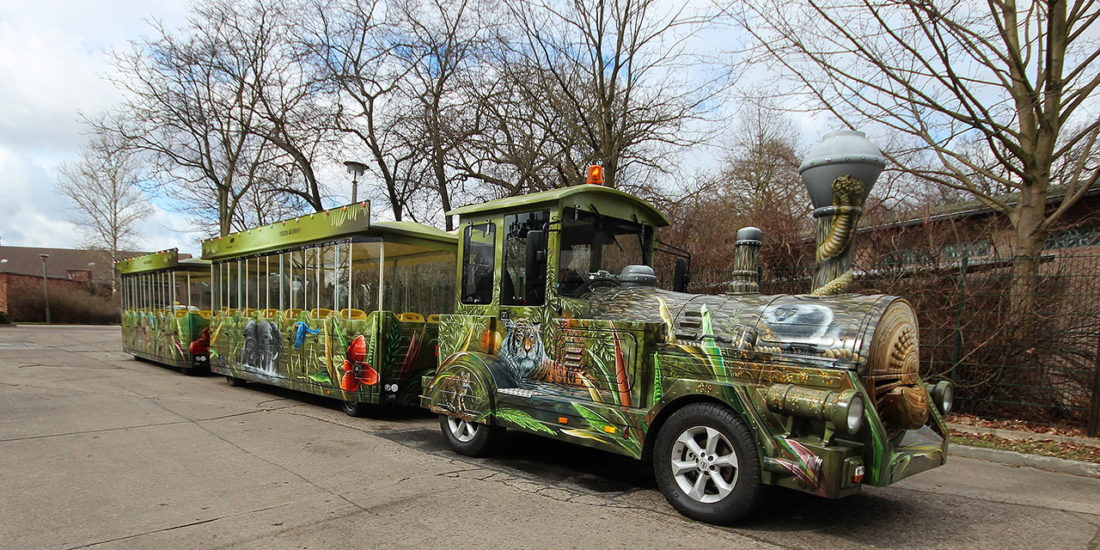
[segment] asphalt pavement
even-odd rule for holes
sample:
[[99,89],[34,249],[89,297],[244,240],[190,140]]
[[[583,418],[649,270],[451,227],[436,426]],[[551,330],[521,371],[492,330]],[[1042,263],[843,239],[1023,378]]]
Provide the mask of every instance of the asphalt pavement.
[[748,520],[737,527],[719,528],[687,520],[670,508],[655,488],[649,466],[628,459],[523,434],[509,434],[507,448],[491,458],[473,459],[452,454],[441,438],[436,418],[418,409],[380,410],[365,419],[346,417],[334,401],[261,386],[229,387],[221,377],[190,375],[134,359],[121,351],[118,327],[25,326],[0,329],[0,548],[583,548],[1100,548],[1100,479],[952,456],[947,465],[884,488],[865,488],[862,494],[836,501],[779,489],[768,491]]

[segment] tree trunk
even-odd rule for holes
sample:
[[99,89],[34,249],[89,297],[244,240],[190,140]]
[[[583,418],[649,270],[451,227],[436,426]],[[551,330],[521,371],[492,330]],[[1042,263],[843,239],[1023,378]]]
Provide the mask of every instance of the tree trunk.
[[218,212],[219,236],[225,236],[230,233],[231,225],[231,215],[229,207],[228,195],[228,191],[224,188],[219,187],[217,201]]
[[1010,311],[1013,324],[1016,328],[1023,328],[1038,312],[1039,260],[1045,244],[1046,231],[1041,227],[1044,220],[1046,200],[1046,186],[1026,186],[1022,192],[1015,222],[1016,238],[1012,268],[1012,278],[1010,290]]

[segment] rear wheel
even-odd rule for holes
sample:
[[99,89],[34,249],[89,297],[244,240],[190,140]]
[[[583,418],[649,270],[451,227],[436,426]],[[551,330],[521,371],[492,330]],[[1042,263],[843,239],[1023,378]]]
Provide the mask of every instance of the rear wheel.
[[672,415],[657,436],[653,466],[658,486],[671,505],[687,517],[709,523],[723,525],[733,523],[750,511],[760,491],[760,465],[755,441],[742,420],[728,407],[712,403],[699,403],[686,406]]
[[362,417],[366,415],[368,406],[366,403],[343,400],[342,402],[342,410],[348,415],[354,417]]
[[246,382],[244,379],[239,378],[228,375],[224,375],[229,385],[235,387],[244,386]]
[[484,456],[490,453],[495,445],[503,436],[503,428],[478,423],[444,415],[440,415],[440,424],[444,437],[452,449],[461,454],[469,456]]

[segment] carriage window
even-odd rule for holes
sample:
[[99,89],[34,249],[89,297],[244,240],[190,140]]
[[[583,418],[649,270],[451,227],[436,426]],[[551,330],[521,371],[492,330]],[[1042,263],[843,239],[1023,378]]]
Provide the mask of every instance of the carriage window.
[[543,247],[538,263],[543,268],[532,273],[526,273],[528,232],[534,230],[544,230],[548,227],[549,211],[538,211],[505,216],[505,264],[502,274],[501,305],[543,305],[545,296],[546,271],[545,266],[546,251]]
[[318,294],[318,307],[324,310],[337,310],[335,298],[337,277],[337,245],[328,245],[317,248],[319,260],[317,268]]
[[172,278],[173,309],[180,309],[187,310],[189,305],[189,294],[187,284],[188,271],[175,271],[171,272]]
[[334,292],[333,296],[334,304],[334,310],[343,310],[351,307],[349,290],[351,286],[350,271],[350,242],[344,242],[336,245],[336,265],[334,281]]
[[471,304],[487,304],[492,302],[492,296],[495,254],[495,226],[491,223],[484,223],[467,226],[464,232],[462,280],[462,303]]
[[190,309],[195,310],[211,310],[211,298],[210,275],[208,271],[196,271],[190,273],[189,298]]
[[351,309],[362,311],[364,314],[383,309],[379,303],[380,270],[379,265],[382,252],[382,243],[377,241],[371,242],[356,242],[351,246],[350,259],[352,268],[351,281]]
[[280,269],[279,270],[281,254],[272,254],[262,258],[262,265],[264,274],[262,292],[264,296],[263,305],[263,309],[281,309],[279,292],[281,284]]
[[295,250],[287,253],[290,270],[290,276],[288,282],[289,290],[288,290],[290,309],[308,309],[306,304],[307,286],[306,268],[307,262],[307,250]]
[[397,241],[387,240],[384,244],[384,301],[388,310],[400,313],[417,313],[426,318],[435,313],[444,313],[452,311],[453,292],[454,288],[455,256],[454,248],[434,241],[414,239]]

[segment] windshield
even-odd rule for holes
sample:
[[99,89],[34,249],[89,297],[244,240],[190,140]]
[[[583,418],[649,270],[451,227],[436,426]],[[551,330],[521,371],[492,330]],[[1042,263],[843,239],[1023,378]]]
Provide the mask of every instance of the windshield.
[[563,212],[561,228],[561,252],[559,256],[559,291],[567,296],[583,285],[588,279],[589,274],[603,270],[618,275],[626,265],[650,265],[649,253],[653,230],[650,226],[608,217],[567,207]]

